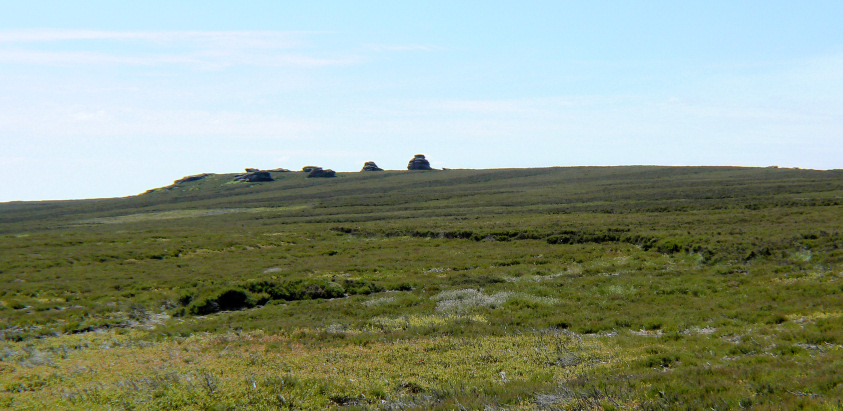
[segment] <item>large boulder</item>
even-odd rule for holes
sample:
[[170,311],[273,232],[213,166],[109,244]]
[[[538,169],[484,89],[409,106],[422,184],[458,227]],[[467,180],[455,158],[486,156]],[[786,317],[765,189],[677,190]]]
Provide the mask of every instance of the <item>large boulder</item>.
[[363,167],[361,171],[383,171],[383,169],[379,168],[374,161],[367,161],[369,162],[365,162]]
[[273,179],[268,171],[255,171],[242,174],[235,176],[235,181],[251,182],[258,182],[273,181]]
[[323,177],[335,177],[335,171],[330,169],[324,169],[320,167],[312,167],[307,176],[308,178]]
[[413,159],[410,160],[407,167],[408,170],[432,170],[428,161],[423,154],[416,154]]

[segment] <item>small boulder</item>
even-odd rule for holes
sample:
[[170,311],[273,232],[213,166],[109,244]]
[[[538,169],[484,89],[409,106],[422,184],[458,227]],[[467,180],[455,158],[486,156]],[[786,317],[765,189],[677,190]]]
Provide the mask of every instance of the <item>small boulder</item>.
[[320,167],[312,167],[308,174],[307,178],[323,177],[327,178],[331,177],[335,177],[335,171],[330,169],[323,169]]
[[313,166],[304,166],[302,169],[303,172],[308,173],[309,173],[314,169],[320,168],[321,170],[321,167]]
[[245,170],[247,173],[251,173],[260,171],[259,169],[253,168],[246,168]]
[[202,174],[192,175],[184,177],[180,179],[174,181],[173,185],[175,185],[188,182],[201,180],[208,176],[213,175],[212,173],[204,173]]
[[434,170],[430,166],[429,162],[423,154],[416,154],[413,159],[410,160],[407,167],[408,170]]
[[383,171],[383,169],[379,168],[374,161],[367,161],[369,162],[365,162],[363,167],[361,171]]

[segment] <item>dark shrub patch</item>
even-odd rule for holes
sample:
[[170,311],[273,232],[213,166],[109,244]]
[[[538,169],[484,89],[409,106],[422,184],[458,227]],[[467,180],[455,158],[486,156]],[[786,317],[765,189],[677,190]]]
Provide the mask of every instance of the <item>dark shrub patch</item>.
[[197,315],[205,315],[223,311],[238,310],[255,306],[254,302],[250,296],[246,291],[238,289],[229,289],[217,294],[202,298],[197,299],[188,307],[188,311],[192,314]]
[[246,284],[246,289],[253,293],[264,293],[268,296],[268,300],[280,300],[289,301],[319,299],[341,298],[347,295],[368,294],[384,291],[384,287],[372,282],[363,280],[345,280],[340,283],[331,281],[313,281],[296,280],[292,281],[263,281]]

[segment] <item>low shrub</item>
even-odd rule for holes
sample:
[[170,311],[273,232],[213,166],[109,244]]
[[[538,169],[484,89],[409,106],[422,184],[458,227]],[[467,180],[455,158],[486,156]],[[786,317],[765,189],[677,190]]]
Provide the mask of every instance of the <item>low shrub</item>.
[[247,291],[240,289],[229,289],[224,291],[195,299],[187,308],[188,312],[195,315],[205,315],[223,311],[239,310],[253,307],[257,305],[255,301]]
[[268,300],[279,300],[290,301],[320,299],[341,298],[347,295],[370,294],[376,292],[384,291],[384,287],[373,282],[362,280],[344,280],[340,282],[318,280],[314,281],[297,280],[289,281],[270,281],[266,280],[247,284],[245,288],[249,291],[255,293],[265,293]]

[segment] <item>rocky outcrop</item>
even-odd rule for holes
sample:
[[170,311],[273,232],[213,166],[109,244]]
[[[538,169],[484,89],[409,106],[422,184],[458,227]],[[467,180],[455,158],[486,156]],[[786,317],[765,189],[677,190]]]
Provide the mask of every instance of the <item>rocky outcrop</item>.
[[289,169],[281,168],[278,168],[274,169],[266,170],[264,171],[273,172],[290,172],[290,170]]
[[251,173],[260,171],[259,169],[253,168],[246,168],[245,170],[247,173]]
[[310,171],[309,171],[307,176],[308,178],[323,177],[335,177],[335,171],[330,169],[324,169],[320,167],[310,167]]
[[208,176],[213,175],[213,173],[204,173],[202,174],[192,175],[184,177],[180,179],[174,181],[173,185],[177,185],[183,183],[194,181],[197,181],[203,179]]
[[260,171],[249,172],[235,176],[235,181],[240,181],[253,183],[254,182],[258,182],[273,181],[273,179],[268,171],[262,171],[258,170]]
[[321,167],[313,166],[304,166],[302,169],[303,172],[308,173],[309,173],[314,169],[320,168],[321,170]]
[[410,160],[407,167],[408,170],[432,170],[428,161],[423,154],[416,154],[413,159]]
[[361,171],[383,171],[383,169],[379,168],[374,161],[367,161],[369,162],[365,162],[363,167]]

